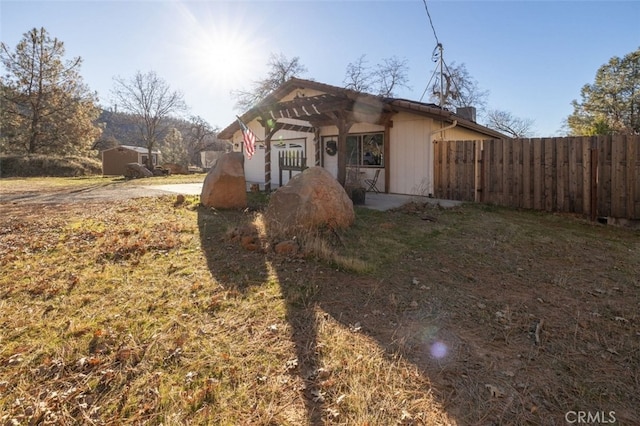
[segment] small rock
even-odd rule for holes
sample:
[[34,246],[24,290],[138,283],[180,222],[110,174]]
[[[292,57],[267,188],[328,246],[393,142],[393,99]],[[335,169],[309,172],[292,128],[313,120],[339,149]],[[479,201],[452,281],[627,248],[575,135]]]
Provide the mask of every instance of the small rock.
[[241,239],[241,245],[245,250],[252,251],[256,251],[259,247],[255,238],[256,237],[250,236],[242,236]]
[[274,246],[274,250],[276,254],[288,256],[292,256],[298,253],[298,246],[296,242],[292,240],[286,240],[278,243]]

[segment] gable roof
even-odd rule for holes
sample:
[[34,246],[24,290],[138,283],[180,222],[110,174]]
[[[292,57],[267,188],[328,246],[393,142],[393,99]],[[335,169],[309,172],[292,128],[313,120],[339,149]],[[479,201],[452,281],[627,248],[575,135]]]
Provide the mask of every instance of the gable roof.
[[[446,122],[457,121],[459,127],[466,128],[486,135],[493,138],[507,138],[503,134],[487,127],[480,125],[457,114],[430,103],[425,103],[399,98],[390,98],[369,94],[314,81],[296,78],[291,78],[280,86],[256,105],[240,117],[242,121],[246,123],[261,116],[270,116],[275,119],[280,118],[294,118],[303,120],[308,116],[322,117],[325,113],[354,105],[357,100],[358,114],[363,116],[385,114],[390,115],[402,111],[424,116]],[[282,98],[296,90],[309,89],[324,93],[323,95],[297,98],[287,102],[281,102]],[[235,120],[218,134],[218,139],[231,139],[234,133],[240,130],[240,124]]]

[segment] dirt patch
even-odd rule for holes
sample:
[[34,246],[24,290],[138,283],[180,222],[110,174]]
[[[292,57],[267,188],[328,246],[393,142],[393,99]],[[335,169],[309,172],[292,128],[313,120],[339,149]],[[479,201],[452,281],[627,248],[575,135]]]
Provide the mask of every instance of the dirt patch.
[[92,185],[87,187],[73,188],[40,188],[34,189],[27,184],[17,185],[12,185],[10,190],[0,191],[0,202],[9,203],[50,204],[83,203],[88,203],[100,201],[120,201],[133,198],[150,197],[155,197],[169,194],[168,192],[160,189],[146,187],[141,185],[127,185],[110,183],[108,184]]

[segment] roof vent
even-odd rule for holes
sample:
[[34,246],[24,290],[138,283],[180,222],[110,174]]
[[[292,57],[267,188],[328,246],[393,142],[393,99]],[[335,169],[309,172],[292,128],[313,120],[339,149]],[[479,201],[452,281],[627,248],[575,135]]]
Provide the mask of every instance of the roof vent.
[[460,116],[461,118],[472,121],[472,122],[476,122],[476,108],[474,107],[458,107],[456,110],[456,114]]

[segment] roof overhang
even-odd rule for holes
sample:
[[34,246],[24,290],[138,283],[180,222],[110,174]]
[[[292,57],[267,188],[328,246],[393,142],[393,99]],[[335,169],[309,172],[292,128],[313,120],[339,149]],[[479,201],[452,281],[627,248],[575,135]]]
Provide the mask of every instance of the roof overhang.
[[[402,111],[424,116],[450,123],[457,121],[458,126],[472,130],[492,138],[507,138],[503,134],[469,120],[436,105],[395,98],[386,98],[303,79],[292,78],[278,88],[257,105],[239,117],[245,124],[257,118],[263,126],[278,130],[282,129],[312,132],[318,127],[334,125],[338,117],[354,122],[363,122],[384,125],[395,114]],[[237,120],[218,133],[218,139],[231,140],[236,132],[242,130]],[[323,94],[311,96],[299,96],[287,101],[281,100],[295,91],[300,91],[306,89],[311,89]],[[286,122],[293,119],[309,123],[296,129],[293,124]]]
[[504,139],[508,139],[507,136],[499,132],[464,118],[459,115],[447,110],[434,105],[411,101],[403,99],[391,99],[390,104],[394,110],[408,112],[444,121],[450,123],[457,121],[459,127],[469,129],[485,135],[491,138]]

